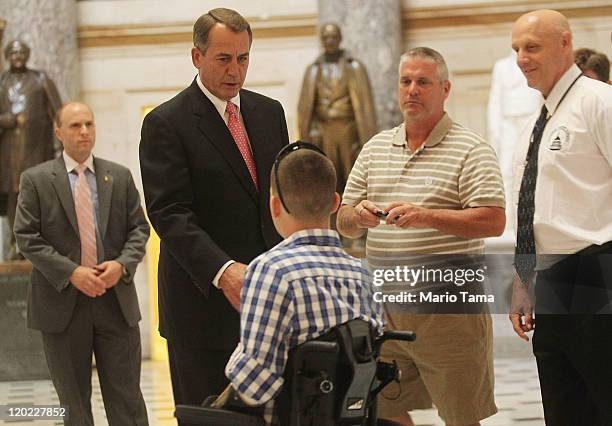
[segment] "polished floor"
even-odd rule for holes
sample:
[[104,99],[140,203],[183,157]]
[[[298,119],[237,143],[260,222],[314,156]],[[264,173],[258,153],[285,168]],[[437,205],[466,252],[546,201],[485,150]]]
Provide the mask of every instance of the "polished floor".
[[[499,410],[497,414],[483,421],[482,425],[493,426],[544,426],[543,416],[535,363],[532,357],[523,356],[515,358],[499,358],[495,360],[496,388],[496,400]],[[142,389],[147,404],[150,426],[166,426],[177,425],[173,415],[173,403],[168,369],[166,363],[156,362],[143,362]],[[0,404],[58,404],[51,381],[29,381],[27,382],[0,382]],[[96,425],[107,425],[97,377],[94,373],[92,403]],[[438,418],[435,409],[414,411],[413,418],[416,424],[423,426],[443,425],[442,421]],[[45,420],[36,421],[4,422],[6,424],[43,426],[61,424],[61,422]]]

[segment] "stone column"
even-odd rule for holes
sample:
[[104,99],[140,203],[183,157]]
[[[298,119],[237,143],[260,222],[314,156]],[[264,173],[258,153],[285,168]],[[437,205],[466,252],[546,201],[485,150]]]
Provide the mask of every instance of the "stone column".
[[386,129],[397,126],[402,120],[397,98],[398,66],[401,53],[401,0],[318,0],[318,9],[319,13],[318,26],[328,22],[336,23],[341,27],[343,38],[341,46],[352,54],[366,66],[370,80],[375,100],[379,130]]
[[[4,49],[8,42],[18,38],[28,44],[31,49],[30,59],[27,64],[28,68],[45,71],[56,84],[63,102],[78,97],[80,88],[77,37],[77,9],[75,0],[0,0],[0,16],[5,23],[1,46],[1,55],[4,60]],[[7,251],[10,232],[7,221],[3,219],[0,223],[0,241],[0,260]],[[4,70],[9,66],[4,62]]]
[[77,30],[77,9],[75,0],[1,0],[0,5],[0,15],[5,21],[5,26],[2,47],[2,55],[7,42],[16,39],[21,39],[31,47],[31,53],[27,67],[47,72],[56,85],[64,102],[78,97],[80,87],[78,61]]

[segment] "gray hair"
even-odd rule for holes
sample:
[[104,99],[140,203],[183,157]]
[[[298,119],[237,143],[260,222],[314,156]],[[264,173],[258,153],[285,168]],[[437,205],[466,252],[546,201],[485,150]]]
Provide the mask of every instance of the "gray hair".
[[417,47],[409,50],[400,57],[399,69],[401,70],[402,65],[407,62],[416,58],[422,59],[437,64],[438,76],[441,81],[447,81],[449,78],[449,73],[447,65],[442,55],[435,50],[427,47]]
[[217,8],[209,11],[205,14],[199,17],[195,23],[193,29],[193,40],[194,46],[198,48],[204,54],[208,46],[208,38],[210,30],[218,23],[225,25],[231,29],[235,33],[247,32],[249,36],[249,47],[252,42],[252,33],[249,22],[244,17],[234,10],[225,8]]

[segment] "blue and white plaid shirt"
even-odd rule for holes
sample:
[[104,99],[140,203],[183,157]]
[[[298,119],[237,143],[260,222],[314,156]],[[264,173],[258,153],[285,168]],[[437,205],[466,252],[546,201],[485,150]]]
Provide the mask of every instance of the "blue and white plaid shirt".
[[342,248],[338,233],[327,228],[298,231],[272,249],[253,260],[247,268],[244,284],[241,294],[241,340],[231,357],[225,369],[226,375],[245,402],[255,406],[266,404],[266,421],[270,422],[273,400],[278,394],[283,384],[283,374],[289,350],[304,342],[318,337],[335,326],[357,318],[367,320],[381,332],[383,323],[381,306],[373,300],[370,276],[359,260],[347,255]]

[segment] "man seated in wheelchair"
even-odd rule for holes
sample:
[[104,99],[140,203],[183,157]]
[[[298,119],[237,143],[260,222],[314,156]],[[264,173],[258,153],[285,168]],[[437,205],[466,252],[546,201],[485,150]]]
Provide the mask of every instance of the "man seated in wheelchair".
[[[340,201],[336,188],[336,173],[332,163],[316,146],[303,142],[296,142],[285,147],[277,156],[271,175],[270,208],[275,227],[285,240],[251,262],[247,269],[241,296],[241,339],[226,367],[225,373],[231,383],[225,394],[236,392],[244,403],[251,406],[264,406],[264,421],[274,423],[274,400],[283,385],[283,374],[290,350],[305,341],[317,338],[334,327],[353,319],[364,319],[381,334],[382,330],[382,309],[373,299],[369,272],[360,261],[344,253],[338,233],[330,228],[330,217],[338,208]],[[217,407],[223,404],[223,395],[212,405]]]

